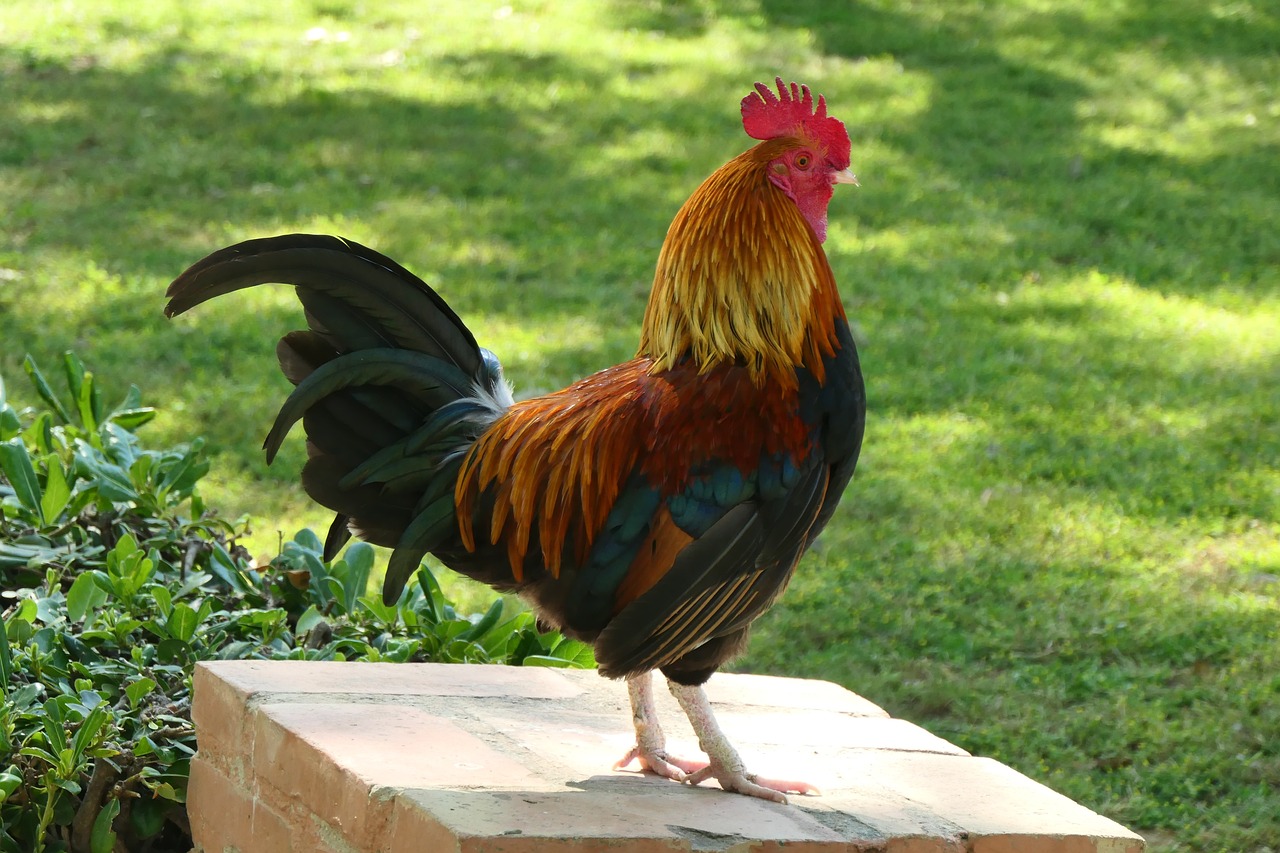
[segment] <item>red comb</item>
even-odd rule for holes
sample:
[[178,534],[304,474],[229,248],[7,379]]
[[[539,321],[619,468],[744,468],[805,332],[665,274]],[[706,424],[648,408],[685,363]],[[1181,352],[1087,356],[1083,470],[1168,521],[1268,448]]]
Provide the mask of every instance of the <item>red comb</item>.
[[785,84],[781,77],[776,77],[777,96],[766,84],[756,82],[753,93],[743,99],[741,105],[744,130],[754,139],[767,140],[785,136],[799,136],[817,142],[826,148],[829,156],[838,169],[849,168],[850,141],[843,122],[827,115],[825,99],[820,95],[815,109],[812,93],[807,86],[795,83]]

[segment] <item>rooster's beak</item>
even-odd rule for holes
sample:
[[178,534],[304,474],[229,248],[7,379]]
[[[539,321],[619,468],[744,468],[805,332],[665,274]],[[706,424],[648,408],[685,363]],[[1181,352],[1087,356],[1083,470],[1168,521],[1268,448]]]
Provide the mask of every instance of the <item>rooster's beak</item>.
[[834,172],[834,183],[839,184],[851,184],[855,186],[860,186],[856,176],[849,168]]

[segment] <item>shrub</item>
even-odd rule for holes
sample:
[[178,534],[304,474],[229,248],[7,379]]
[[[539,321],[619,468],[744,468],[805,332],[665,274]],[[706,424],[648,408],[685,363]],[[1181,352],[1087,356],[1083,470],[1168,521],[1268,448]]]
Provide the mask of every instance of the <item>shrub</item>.
[[529,612],[509,613],[500,599],[484,614],[465,618],[456,613],[425,565],[393,607],[367,591],[375,553],[364,543],[350,545],[342,559],[324,563],[321,543],[309,529],[297,534],[268,566],[253,566],[237,541],[245,521],[228,522],[204,507],[196,486],[208,469],[200,440],[165,450],[144,449],[134,432],[154,417],[135,386],[116,408],[106,409],[91,373],[70,353],[63,363],[69,401],[60,397],[30,358],[23,365],[46,409],[20,412],[7,403],[0,379],[0,792],[0,851],[187,851],[191,844],[184,803],[189,764],[198,742],[190,720],[191,673],[197,660],[237,658],[333,660],[499,662],[515,664],[592,667],[590,648],[554,633],[539,633]]

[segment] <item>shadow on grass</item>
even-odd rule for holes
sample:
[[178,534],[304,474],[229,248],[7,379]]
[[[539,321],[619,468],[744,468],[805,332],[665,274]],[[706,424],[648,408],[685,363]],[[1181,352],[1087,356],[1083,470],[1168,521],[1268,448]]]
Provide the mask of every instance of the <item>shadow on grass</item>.
[[[1262,559],[1280,513],[1275,475],[1280,449],[1274,358],[1237,358],[1226,330],[1217,351],[1188,339],[1191,327],[1135,314],[1193,305],[1247,320],[1250,307],[1276,294],[1280,207],[1280,147],[1242,121],[1194,155],[1140,149],[1111,140],[1079,108],[1096,97],[1090,74],[1122,79],[1124,51],[1145,52],[1195,71],[1257,80],[1280,35],[1276,19],[1234,20],[1198,3],[1138,3],[1108,22],[1057,11],[1023,21],[1016,33],[991,31],[989,16],[942,8],[897,12],[857,5],[765,1],[769,26],[808,28],[826,54],[847,59],[890,56],[931,83],[928,106],[907,121],[865,128],[909,163],[907,176],[857,199],[862,232],[899,228],[971,229],[975,240],[944,259],[927,253],[833,258],[840,281],[856,282],[851,313],[866,320],[869,420],[863,464],[834,523],[777,608],[765,617],[745,667],[838,680],[974,750],[1000,757],[1110,815],[1139,827],[1179,827],[1187,850],[1249,846],[1280,828],[1267,816],[1257,836],[1233,815],[1252,813],[1280,780],[1274,732],[1276,563]],[[1111,305],[1089,292],[1063,297],[1064,283],[1093,274],[1134,289],[1128,300]],[[1173,124],[1195,110],[1192,92],[1150,93]],[[1001,46],[1008,37],[1041,42],[1045,62],[1017,62]],[[914,181],[938,188],[936,196],[911,202]],[[1062,73],[1061,53],[1072,56],[1078,73]]]
[[[60,64],[0,49],[0,68],[13,75],[10,95],[55,118],[19,120],[5,131],[0,158],[26,186],[51,192],[30,196],[8,213],[21,244],[82,253],[129,279],[140,274],[168,278],[212,247],[203,241],[208,229],[231,224],[231,231],[253,233],[256,223],[390,212],[392,242],[401,229],[429,247],[435,217],[462,218],[476,239],[514,240],[530,237],[530,223],[541,223],[551,234],[580,223],[606,187],[608,204],[646,212],[657,244],[669,218],[643,173],[629,174],[628,163],[592,176],[566,155],[606,144],[636,129],[635,110],[610,100],[593,112],[574,102],[558,115],[523,115],[493,99],[449,104],[429,103],[369,89],[333,92],[296,83],[257,67],[220,74],[215,88],[194,69],[226,61],[171,46],[152,55],[139,71],[120,72],[97,68],[91,57]],[[439,60],[459,74],[497,86],[539,87],[569,80],[591,88],[601,82],[589,72],[555,56],[482,51]],[[481,264],[457,262],[419,271],[458,286],[455,298],[467,301],[469,279],[496,275]],[[509,307],[513,317],[560,310],[552,290],[550,299]],[[533,251],[534,270],[511,270],[510,279],[525,283],[541,273]],[[586,209],[570,210],[564,200],[578,198]],[[103,121],[103,104],[115,113],[116,122]],[[666,164],[652,157],[643,166],[653,170]],[[411,205],[402,222],[397,222],[397,207]],[[575,282],[554,282],[573,293]],[[486,301],[485,310],[505,310]]]
[[[575,93],[554,113],[519,113],[495,98],[431,103],[367,88],[334,93],[259,67],[230,67],[224,58],[192,52],[175,42],[162,43],[132,72],[98,67],[92,55],[58,62],[25,50],[0,47],[0,99],[23,105],[20,119],[0,128],[0,157],[14,201],[5,212],[0,266],[16,270],[17,280],[0,282],[0,374],[16,379],[26,351],[52,365],[66,348],[76,349],[111,388],[145,377],[147,399],[182,399],[217,447],[256,448],[213,407],[282,396],[272,357],[275,337],[301,322],[301,310],[285,292],[239,294],[172,324],[161,319],[164,284],[189,264],[227,242],[282,230],[277,223],[344,233],[395,257],[443,293],[465,319],[496,319],[537,325],[579,316],[594,318],[607,331],[592,341],[559,345],[565,364],[551,372],[565,382],[631,356],[658,245],[678,201],[653,175],[699,169],[689,149],[593,160],[582,153],[609,148],[640,128],[645,110],[625,101],[592,97],[600,76],[558,56],[487,50],[438,59],[454,75],[493,87],[566,87]],[[484,338],[507,361],[518,386],[539,384],[518,372],[527,357]],[[57,273],[40,272],[41,259],[63,259]],[[353,233],[350,223],[376,223],[377,234]],[[264,474],[259,459],[239,458],[242,469]],[[640,76],[652,70],[639,63],[629,72]],[[220,69],[212,83],[203,68]]]
[[[992,31],[993,16],[968,13],[926,15],[892,12],[857,3],[851,8],[810,0],[798,3],[766,2],[764,8],[772,25],[810,27],[825,53],[852,59],[891,55],[910,70],[928,75],[933,87],[928,107],[914,120],[877,129],[884,140],[911,158],[921,178],[940,172],[952,180],[954,207],[927,206],[950,221],[996,219],[1014,229],[1009,261],[1046,257],[1060,266],[1103,270],[1165,293],[1205,297],[1221,286],[1260,297],[1274,292],[1275,279],[1258,275],[1280,259],[1280,236],[1267,224],[1280,218],[1280,173],[1269,165],[1280,159],[1280,147],[1246,123],[1243,106],[1239,125],[1218,133],[1209,156],[1159,154],[1107,141],[1094,122],[1081,118],[1081,104],[1095,95],[1089,75],[1123,80],[1125,51],[1144,53],[1160,63],[1184,63],[1187,74],[1264,76],[1263,64],[1280,38],[1280,21],[1232,18],[1199,3],[1132,3],[1126,14],[1091,21],[1066,10],[1024,16],[1014,31]],[[1159,100],[1168,123],[1177,123],[1195,111],[1198,89],[1190,84],[1167,92],[1134,91],[1133,96]],[[1036,65],[1011,59],[1002,42],[1035,43],[1044,56]],[[977,265],[964,269],[978,282],[1003,260],[976,249]],[[910,219],[915,211],[898,204],[888,215]],[[1072,77],[1050,69],[1066,67],[1063,55],[1072,57]]]
[[[957,258],[903,257],[877,261],[878,276],[859,276],[864,257],[836,258],[841,275],[885,308],[865,360],[881,358],[897,372],[869,379],[871,400],[904,417],[923,412],[969,411],[987,420],[991,435],[978,450],[989,475],[1029,477],[1092,490],[1136,513],[1174,520],[1188,516],[1274,518],[1280,511],[1274,491],[1263,486],[1280,452],[1279,442],[1258,427],[1280,416],[1274,396],[1265,392],[1278,366],[1267,358],[1244,362],[1209,351],[1189,352],[1183,328],[1138,329],[1145,318],[1121,313],[1149,308],[1142,291],[1185,300],[1225,301],[1274,296],[1280,236],[1264,223],[1280,220],[1280,173],[1266,165],[1280,160],[1280,152],[1244,127],[1217,140],[1211,157],[1159,155],[1106,145],[1086,129],[1076,106],[1091,94],[1084,82],[1012,60],[999,50],[1003,38],[1029,38],[1107,67],[1115,55],[1096,46],[1155,51],[1162,59],[1256,71],[1280,35],[1277,21],[1232,19],[1195,3],[1140,3],[1119,18],[1092,22],[1066,11],[1027,17],[1014,34],[990,31],[991,15],[909,15],[855,3],[852,9],[814,1],[763,4],[772,26],[808,26],[827,53],[853,58],[888,54],[932,79],[929,107],[908,123],[876,129],[881,139],[916,163],[922,177],[942,173],[949,179],[948,207],[930,199],[917,220],[911,206],[878,206],[862,224],[873,229],[934,219],[944,225],[994,220],[1010,236],[1006,246],[974,245]],[[1131,283],[1139,290],[1133,306],[1100,306],[1086,295],[1002,303],[1000,289],[1035,292],[1093,270]],[[1158,412],[1189,425],[1161,432],[1151,419]],[[874,426],[869,422],[868,454],[874,454]]]
[[[1082,111],[1124,76],[1127,53],[1250,80],[1280,40],[1275,15],[1243,19],[1189,0],[1127,3],[1125,12],[1096,20],[1062,10],[1025,17],[1003,32],[974,7],[766,0],[761,4],[617,4],[616,26],[697,38],[716,16],[737,16],[743,26],[812,31],[820,61],[889,57],[928,80],[928,103],[907,119],[852,126],[855,155],[868,137],[901,159],[889,174],[863,174],[865,189],[832,217],[858,221],[859,233],[946,234],[945,251],[832,253],[853,317],[864,325],[871,414],[863,466],[833,527],[766,623],[747,664],[836,679],[1052,781],[1122,819],[1167,826],[1199,807],[1203,826],[1226,814],[1214,779],[1280,785],[1274,742],[1256,738],[1275,718],[1252,706],[1270,685],[1261,655],[1237,661],[1236,650],[1266,648],[1274,587],[1248,584],[1278,567],[1246,564],[1215,546],[1277,516],[1275,363],[1187,352],[1182,330],[1123,315],[1182,300],[1241,316],[1274,293],[1280,253],[1280,147],[1241,120],[1192,155],[1123,143]],[[339,231],[388,253],[435,285],[465,318],[545,326],[572,316],[598,319],[598,340],[552,342],[528,355],[482,335],[520,386],[555,385],[630,356],[656,252],[672,213],[695,184],[744,141],[697,89],[618,95],[608,72],[554,55],[480,49],[431,60],[474,86],[458,101],[426,101],[362,87],[336,91],[186,50],[174,39],[129,74],[0,47],[0,101],[28,107],[0,127],[0,169],[13,194],[0,229],[0,265],[24,271],[24,257],[70,256],[100,265],[107,277],[76,305],[19,296],[14,289],[71,284],[47,280],[0,281],[1,368],[10,377],[27,347],[51,362],[68,345],[119,381],[146,377],[148,395],[188,402],[184,420],[234,452],[242,469],[264,476],[256,446],[284,386],[269,366],[274,338],[300,317],[287,295],[243,294],[180,325],[161,321],[163,283],[208,251],[288,222]],[[1093,271],[1136,292],[1120,307],[1060,291]],[[1173,124],[1194,113],[1197,88],[1134,92]],[[522,112],[494,92],[557,87],[563,94],[552,111]],[[837,107],[889,98],[888,90],[856,91],[836,75],[816,83]],[[1223,732],[1185,731],[1179,711],[1202,726],[1215,702],[1222,708]],[[1126,751],[1153,763],[1157,784],[1117,761]],[[290,481],[302,454],[296,446],[271,477]],[[1034,63],[1004,48],[1011,38],[1040,50]],[[658,67],[636,62],[624,74],[640,80]],[[639,149],[624,143],[648,132],[659,140]],[[1026,745],[1016,757],[997,748],[1008,741]],[[200,69],[221,67],[216,86]]]

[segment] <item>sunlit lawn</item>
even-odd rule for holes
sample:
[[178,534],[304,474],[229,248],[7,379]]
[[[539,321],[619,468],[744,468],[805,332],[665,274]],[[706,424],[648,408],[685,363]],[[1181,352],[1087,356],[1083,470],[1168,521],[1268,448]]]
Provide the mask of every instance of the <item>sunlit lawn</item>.
[[667,3],[161,2],[12,0],[0,6],[0,373],[20,400],[23,353],[49,364],[73,347],[110,389],[137,383],[162,414],[148,436],[156,444],[206,435],[215,454],[207,503],[254,519],[254,548],[269,553],[278,532],[328,524],[293,485],[304,451],[296,440],[269,470],[258,448],[286,385],[273,368],[274,339],[300,319],[288,288],[242,294],[172,323],[160,316],[166,282],[206,252],[246,237],[297,230],[338,232],[386,251],[438,288],[504,362],[522,394],[552,389],[632,354],[656,253],[671,215],[700,179],[746,145],[736,107],[751,82],[778,74],[812,83],[850,127],[862,189],[836,196],[828,247],[863,354],[871,407],[863,462],[839,515],[779,606],[764,621],[741,668],[836,680],[973,751],[996,757],[1152,838],[1152,850],[1255,851],[1280,848],[1280,77],[1280,10],[1265,2],[828,2],[817,0]]

